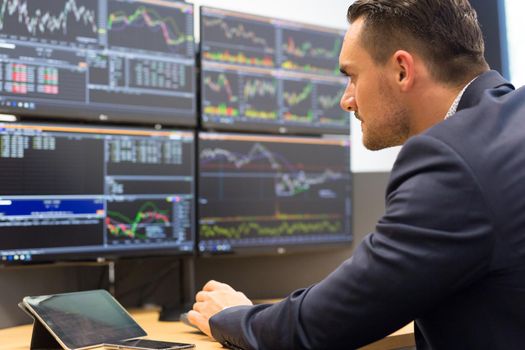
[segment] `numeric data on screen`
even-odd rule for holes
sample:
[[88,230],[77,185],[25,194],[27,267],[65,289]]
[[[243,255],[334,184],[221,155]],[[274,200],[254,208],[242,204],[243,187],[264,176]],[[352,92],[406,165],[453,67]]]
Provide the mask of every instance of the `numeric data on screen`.
[[25,256],[63,255],[68,254],[105,256],[111,253],[153,252],[157,250],[191,251],[193,247],[194,191],[193,133],[176,131],[153,131],[141,129],[105,129],[56,125],[0,124],[0,165],[3,170],[0,176],[0,245],[2,254]]

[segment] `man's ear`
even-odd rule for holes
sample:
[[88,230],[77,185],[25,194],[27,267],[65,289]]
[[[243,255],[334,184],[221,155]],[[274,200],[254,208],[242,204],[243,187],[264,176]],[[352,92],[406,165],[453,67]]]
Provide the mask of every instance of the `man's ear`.
[[414,84],[415,74],[415,64],[413,55],[408,52],[404,50],[398,50],[393,54],[391,63],[392,65],[392,71],[395,76],[395,80],[397,84],[401,91],[407,91],[411,89]]

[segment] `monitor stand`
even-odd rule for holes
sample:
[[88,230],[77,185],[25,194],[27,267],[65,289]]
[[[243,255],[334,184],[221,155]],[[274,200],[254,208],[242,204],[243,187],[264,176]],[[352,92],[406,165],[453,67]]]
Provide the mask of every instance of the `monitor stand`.
[[159,316],[159,321],[171,322],[176,321],[180,321],[181,314],[188,312],[192,307],[192,303],[187,303],[189,304],[181,305],[163,305],[160,311]]
[[176,299],[171,302],[162,304],[159,316],[159,321],[179,321],[181,314],[191,310],[194,302],[195,290],[195,271],[194,267],[195,259],[192,255],[191,257],[180,258],[179,263],[179,300]]

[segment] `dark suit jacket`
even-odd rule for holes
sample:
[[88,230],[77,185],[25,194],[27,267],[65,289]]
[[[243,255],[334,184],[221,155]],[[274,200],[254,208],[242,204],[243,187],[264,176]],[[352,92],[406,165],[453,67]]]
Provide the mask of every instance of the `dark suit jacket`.
[[410,321],[415,320],[417,349],[525,349],[525,88],[515,91],[497,72],[489,71],[478,77],[465,91],[456,114],[421,134],[410,138],[400,152],[393,168],[386,196],[386,212],[377,224],[376,231],[367,236],[351,257],[320,283],[293,293],[285,300],[273,306],[235,307],[224,310],[210,319],[213,336],[222,343],[248,349],[352,349],[386,336]]

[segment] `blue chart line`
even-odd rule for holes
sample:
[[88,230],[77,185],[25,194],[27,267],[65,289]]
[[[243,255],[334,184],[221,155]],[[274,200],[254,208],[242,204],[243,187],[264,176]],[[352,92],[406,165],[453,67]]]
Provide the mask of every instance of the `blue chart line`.
[[340,172],[335,172],[330,169],[326,169],[321,173],[313,175],[307,175],[305,171],[296,169],[285,157],[277,153],[272,152],[259,143],[256,143],[247,154],[243,154],[219,148],[210,148],[202,150],[200,154],[201,164],[201,168],[207,165],[218,160],[224,160],[232,165],[238,170],[258,160],[266,160],[269,164],[272,171],[276,173],[275,180],[275,194],[279,197],[291,197],[310,190],[312,186],[320,185],[328,182],[340,180],[344,178],[344,174]]
[[68,20],[72,14],[75,21],[83,24],[93,33],[97,33],[96,16],[96,11],[85,6],[81,6],[77,4],[76,0],[67,0],[64,4],[63,8],[59,14],[53,14],[45,10],[37,9],[30,13],[27,0],[2,0],[0,8],[0,31],[4,31],[4,25],[7,17],[13,16],[17,19],[19,24],[25,27],[29,34],[36,35],[42,33],[53,33],[61,31],[64,35],[67,34]]

